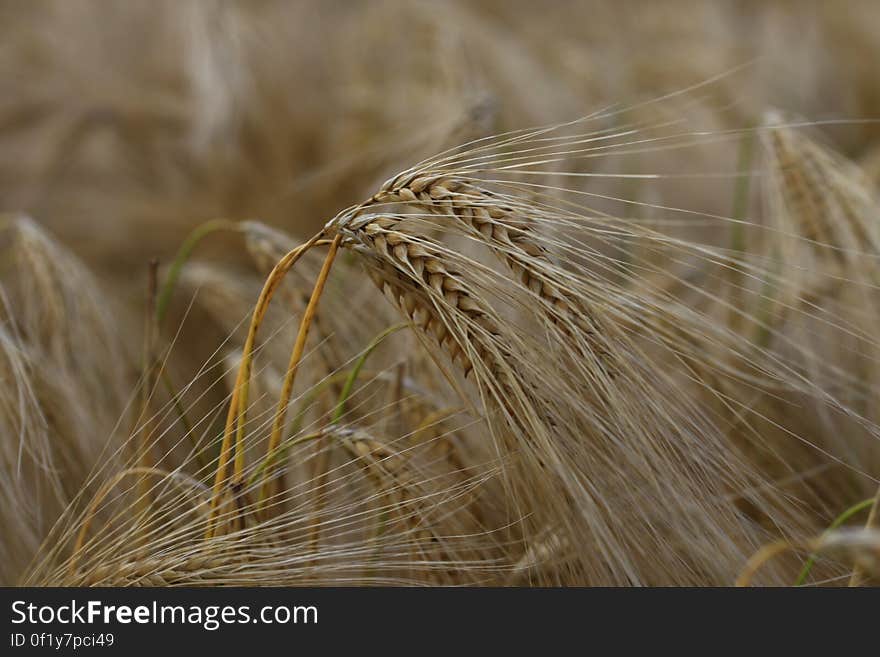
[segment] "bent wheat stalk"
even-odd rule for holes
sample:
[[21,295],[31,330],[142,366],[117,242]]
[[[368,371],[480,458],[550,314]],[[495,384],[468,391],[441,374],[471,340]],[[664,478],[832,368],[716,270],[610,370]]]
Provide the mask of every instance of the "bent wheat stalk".
[[[311,296],[302,318],[296,341],[291,354],[278,403],[267,448],[267,460],[272,458],[280,443],[282,433],[285,427],[286,414],[299,365],[302,358],[310,326],[317,311],[318,304],[335,258],[342,236],[338,234],[330,243],[329,250],[317,279]],[[278,478],[273,479],[268,471],[261,485],[258,502],[258,509],[262,507],[270,493],[274,480],[276,486],[281,483]],[[244,470],[244,449],[236,453],[236,470],[240,477]],[[240,485],[240,478],[235,481]]]
[[304,244],[292,250],[279,261],[267,278],[255,308],[244,347],[244,353],[235,384],[227,415],[226,424],[216,471],[210,513],[205,533],[206,539],[214,535],[215,518],[223,495],[227,477],[227,468],[232,456],[232,436],[235,431],[235,455],[244,453],[244,430],[253,355],[257,332],[267,311],[272,297],[286,274],[309,249],[320,243],[323,236],[320,232]]

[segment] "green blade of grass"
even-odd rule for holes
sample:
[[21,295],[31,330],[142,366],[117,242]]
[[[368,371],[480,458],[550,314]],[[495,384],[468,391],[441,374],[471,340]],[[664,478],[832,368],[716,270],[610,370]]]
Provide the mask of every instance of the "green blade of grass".
[[[823,535],[824,536],[838,528],[844,523],[858,513],[867,509],[873,504],[875,498],[870,498],[855,504],[848,508],[835,519],[826,530]],[[802,586],[815,563],[818,555],[814,554],[810,554],[794,584],[796,586]]]
[[196,227],[182,244],[169,269],[156,306],[156,321],[161,325],[167,312],[173,292],[184,265],[196,247],[204,238],[213,233],[221,231],[239,231],[238,223],[222,219],[216,219],[204,223]]
[[291,424],[291,433],[295,434],[302,430],[302,425],[306,414],[317,397],[329,387],[334,384],[346,380],[350,373],[342,370],[327,377],[315,385],[306,392],[302,396],[298,411]]
[[375,337],[372,341],[362,353],[351,370],[345,382],[331,420],[332,424],[338,422],[344,413],[345,409],[345,405],[352,392],[352,390],[361,370],[369,356],[381,343],[386,338],[396,332],[408,326],[405,322],[388,328]]

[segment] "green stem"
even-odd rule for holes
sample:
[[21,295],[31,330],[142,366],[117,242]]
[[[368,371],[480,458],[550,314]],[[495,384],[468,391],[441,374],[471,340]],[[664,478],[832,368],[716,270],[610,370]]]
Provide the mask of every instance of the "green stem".
[[[829,526],[823,534],[823,538],[836,529],[851,518],[858,513],[871,507],[875,498],[870,498],[855,504],[847,509],[836,518]],[[819,555],[812,553],[807,560],[794,584],[796,586],[802,586],[815,563]]]
[[345,405],[352,392],[353,387],[367,359],[370,355],[381,343],[388,336],[406,327],[408,324],[402,323],[388,328],[375,337],[359,357],[349,374],[346,380],[337,403],[336,408],[330,423],[337,423],[345,413]]
[[156,314],[157,322],[161,325],[167,312],[174,289],[182,271],[184,265],[203,238],[215,232],[224,231],[239,231],[238,223],[227,220],[218,219],[204,222],[193,230],[183,243],[170,267],[156,306]]

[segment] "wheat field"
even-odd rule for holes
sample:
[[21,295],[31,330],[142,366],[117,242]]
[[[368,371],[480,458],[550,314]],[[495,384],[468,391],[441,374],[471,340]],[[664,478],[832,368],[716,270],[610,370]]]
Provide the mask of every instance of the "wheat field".
[[862,586],[880,583],[880,3],[738,2],[298,1],[0,1],[0,416],[0,584],[33,586],[356,585],[451,586]]

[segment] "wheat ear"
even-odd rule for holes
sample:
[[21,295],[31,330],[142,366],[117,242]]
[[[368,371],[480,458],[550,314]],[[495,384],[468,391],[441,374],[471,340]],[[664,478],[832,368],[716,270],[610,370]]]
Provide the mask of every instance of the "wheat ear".
[[538,299],[552,323],[569,335],[574,334],[585,337],[593,350],[606,365],[610,358],[609,350],[599,341],[595,314],[583,300],[565,292],[558,282],[561,272],[554,266],[550,254],[535,231],[534,208],[524,207],[514,199],[505,199],[478,185],[474,181],[445,175],[423,175],[390,181],[367,204],[402,203],[413,205],[437,215],[455,218],[474,236],[485,244],[510,270],[515,280]]

